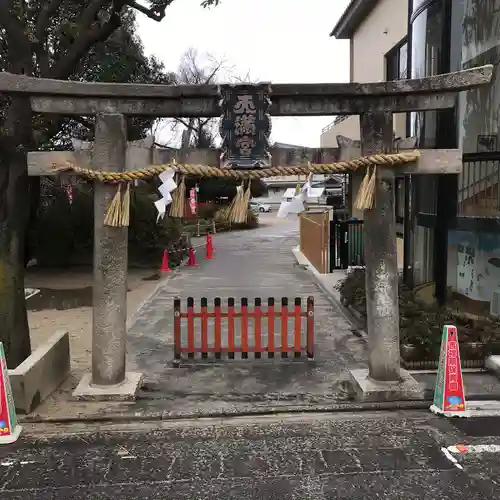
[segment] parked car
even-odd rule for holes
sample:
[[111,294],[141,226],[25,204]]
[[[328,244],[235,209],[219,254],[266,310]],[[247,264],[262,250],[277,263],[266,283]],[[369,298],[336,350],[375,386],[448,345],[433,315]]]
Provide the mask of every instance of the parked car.
[[272,207],[268,204],[264,204],[259,202],[254,201],[250,201],[249,204],[249,208],[254,212],[270,212]]

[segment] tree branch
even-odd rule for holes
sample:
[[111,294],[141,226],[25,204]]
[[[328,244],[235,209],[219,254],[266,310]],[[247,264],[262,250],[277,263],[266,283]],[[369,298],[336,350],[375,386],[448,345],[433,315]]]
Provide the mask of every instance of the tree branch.
[[[78,28],[79,37],[84,32],[92,27],[93,24],[99,20],[99,14],[101,11],[109,2],[108,0],[92,0],[87,6],[83,12],[80,20],[78,24]],[[124,2],[123,1],[119,2],[113,2],[113,8],[111,14],[115,13],[119,13],[123,7]]]
[[187,122],[181,118],[175,118],[175,121],[183,125],[187,128],[193,130],[197,130],[188,122]]
[[[50,73],[50,78],[61,79],[65,79],[69,78],[76,68],[81,59],[90,49],[94,45],[100,42],[104,42],[111,36],[114,31],[120,27],[121,23],[120,11],[113,11],[110,16],[109,20],[100,26],[95,25],[86,32],[80,32],[73,43],[68,49],[65,55],[52,66]],[[115,1],[115,9],[117,7]]]
[[126,4],[142,13],[151,19],[160,22],[165,16],[165,11],[168,6],[173,3],[174,0],[166,0],[160,5],[155,5],[150,8],[144,6],[140,4],[134,0],[127,0]]
[[0,0],[0,26],[3,26],[6,31],[8,36],[17,47],[20,52],[25,53],[30,50],[30,42],[23,25],[19,18],[12,13],[10,2],[7,0]]
[[206,78],[205,84],[209,84],[216,75],[222,66],[224,62],[225,61],[220,61],[213,69],[213,70],[210,75]]
[[203,0],[201,4],[201,6],[205,8],[214,6],[218,6],[221,2],[223,0]]
[[46,39],[46,34],[49,24],[51,18],[62,4],[63,0],[52,0],[44,3],[38,17],[36,24],[36,37],[38,42],[43,45]]
[[204,127],[206,125],[212,120],[214,119],[212,118],[208,118],[204,120],[199,119],[201,120],[199,121],[200,127]]
[[51,17],[55,14],[64,0],[53,0],[44,3],[40,12],[39,12],[37,21],[35,25],[35,38],[32,42],[33,52],[35,53],[40,72],[40,76],[44,77],[48,77],[49,73],[49,58],[46,46],[48,29]]
[[165,9],[175,0],[166,0],[160,5],[154,6],[150,8],[144,7],[135,0],[113,0],[109,19],[104,24],[99,25],[96,21],[101,10],[108,1],[106,0],[93,0],[86,8],[79,24],[78,35],[63,57],[52,66],[49,77],[59,79],[67,79],[75,70],[80,60],[90,49],[95,44],[106,41],[121,24],[121,13],[124,7],[128,6],[137,10],[143,13],[152,19],[159,21],[165,16]]
[[160,148],[172,150],[176,148],[163,144],[159,143],[155,141],[153,144],[158,147]]

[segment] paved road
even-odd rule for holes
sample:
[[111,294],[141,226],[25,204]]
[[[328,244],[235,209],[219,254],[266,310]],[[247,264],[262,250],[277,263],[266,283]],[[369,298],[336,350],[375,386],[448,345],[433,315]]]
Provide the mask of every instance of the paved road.
[[[166,283],[141,311],[128,333],[129,369],[143,372],[155,398],[165,397],[166,408],[182,405],[186,398],[198,401],[200,409],[206,405],[207,400],[233,404],[254,403],[272,406],[277,402],[328,404],[346,400],[349,396],[346,383],[349,368],[363,367],[366,357],[366,345],[353,335],[351,327],[337,307],[332,306],[316,286],[308,272],[296,266],[291,249],[298,244],[299,229],[297,217],[290,220],[276,219],[275,213],[262,216],[263,226],[256,230],[217,234],[214,238],[216,259],[209,261],[199,259],[201,267],[193,269],[184,268]],[[221,297],[225,308],[228,297],[233,297],[238,305],[242,297],[247,297],[250,305],[259,296],[266,305],[268,297],[274,297],[278,305],[282,297],[288,297],[291,305],[295,297],[306,298],[313,295],[315,302],[315,361],[274,358],[273,362],[267,359],[254,360],[251,354],[248,360],[225,360],[217,364],[196,362],[195,367],[172,368],[173,350],[173,301],[176,296],[182,297],[184,309],[187,297],[194,297],[197,308],[201,297],[207,297],[211,307],[215,297]],[[293,345],[293,319],[289,321],[289,345]],[[278,332],[281,325],[277,322],[276,331],[276,345],[280,345]],[[266,325],[263,325],[263,344],[265,345]],[[223,325],[223,344],[226,337]],[[250,324],[249,333],[254,330]],[[209,330],[214,331],[209,322]]]
[[98,431],[87,427],[45,428],[43,437],[31,438],[25,433],[18,445],[0,447],[0,496],[1,500],[28,499],[46,500],[113,499],[196,499],[279,499],[316,500],[325,499],[446,500],[485,500],[497,498],[495,480],[499,479],[498,462],[488,457],[490,469],[482,471],[480,462],[464,458],[461,470],[442,453],[441,448],[465,439],[465,435],[448,422],[425,413],[315,415],[242,419],[152,424],[131,424],[113,428],[100,427]]

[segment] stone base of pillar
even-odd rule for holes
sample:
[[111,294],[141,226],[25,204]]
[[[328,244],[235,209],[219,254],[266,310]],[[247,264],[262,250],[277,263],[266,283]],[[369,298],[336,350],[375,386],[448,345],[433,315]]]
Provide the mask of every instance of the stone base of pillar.
[[134,401],[142,384],[142,374],[135,372],[126,372],[125,379],[121,384],[106,386],[91,385],[91,374],[85,374],[73,393],[73,397],[80,401]]
[[424,400],[424,391],[422,386],[405,370],[400,370],[401,377],[400,381],[395,381],[385,382],[377,381],[369,377],[368,369],[358,369],[350,371],[351,382],[357,396],[361,400],[367,402],[380,402],[410,400]]

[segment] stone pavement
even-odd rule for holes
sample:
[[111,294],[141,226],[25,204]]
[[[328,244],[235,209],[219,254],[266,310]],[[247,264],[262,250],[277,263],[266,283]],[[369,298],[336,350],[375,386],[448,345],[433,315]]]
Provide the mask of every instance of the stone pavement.
[[[429,402],[384,403],[371,405],[353,402],[347,370],[363,366],[367,357],[366,338],[353,323],[353,319],[328,293],[333,285],[316,282],[314,275],[295,261],[291,250],[298,244],[298,220],[277,220],[274,214],[262,216],[263,226],[256,230],[219,234],[214,237],[216,260],[203,261],[203,248],[198,253],[199,269],[182,268],[168,277],[140,310],[130,326],[128,338],[128,369],[143,372],[146,382],[136,402],[79,402],[72,399],[71,394],[78,381],[74,376],[23,421],[142,420],[269,413],[274,412],[324,411],[410,408],[428,408]],[[262,297],[264,304],[268,296],[293,298],[298,295],[304,299],[310,295],[315,298],[315,359],[311,361],[290,359],[225,361],[218,363],[197,363],[181,368],[173,368],[173,301],[176,296],[200,298],[235,297],[236,303],[245,296],[251,304],[254,297]],[[467,393],[470,399],[500,399],[498,380],[482,374],[466,373],[465,380]],[[435,375],[430,373],[413,374],[425,386],[427,398],[431,399]],[[204,244],[201,238],[196,244]]]
[[[491,500],[498,497],[498,453],[458,457],[460,469],[442,450],[457,444],[491,444],[499,442],[498,437],[475,437],[454,427],[451,421],[438,418],[426,412],[410,412],[372,413],[358,414],[339,414],[289,415],[254,418],[211,419],[207,420],[125,424],[44,426],[32,435],[27,427],[17,444],[0,447],[0,488],[2,500],[118,499],[122,500],[153,499],[163,500],[268,499],[317,500],[332,499],[355,500],[375,499],[392,500]],[[489,427],[493,430],[500,428],[498,418]],[[476,427],[482,427],[480,419],[476,419]]]
[[[198,253],[199,268],[185,268],[166,281],[164,285],[141,310],[129,330],[128,342],[129,362],[128,369],[141,372],[146,376],[146,390],[141,396],[157,399],[174,400],[181,406],[184,398],[206,401],[223,400],[229,402],[270,404],[274,401],[297,403],[312,403],[321,404],[342,401],[349,397],[346,384],[348,367],[362,366],[365,359],[366,344],[352,334],[350,324],[323,295],[305,271],[295,264],[290,250],[298,242],[298,219],[280,220],[271,214],[262,216],[263,227],[257,230],[217,234],[214,238],[216,260],[208,261],[203,260],[203,248]],[[293,298],[299,296],[304,300],[310,295],[315,298],[315,357],[313,361],[289,359],[227,360],[217,363],[198,362],[186,367],[172,368],[173,352],[173,301],[176,296],[182,297],[184,308],[186,297],[193,296],[198,306],[200,297],[207,297],[210,305],[215,297],[221,297],[224,304],[229,297],[234,297],[237,305],[242,297],[247,297],[252,305],[255,297],[261,297],[266,305],[268,297],[275,297],[277,304],[284,295],[293,305]]]
[[[336,287],[347,276],[348,270],[335,270],[328,274],[320,274],[316,270],[302,253],[299,248],[295,246],[292,250],[295,262],[308,272],[311,279],[315,282],[332,304],[349,322],[360,337],[367,339],[367,334],[365,330],[364,321],[354,309],[345,307],[341,303],[340,293]],[[479,400],[489,400],[500,401],[500,382],[499,377],[500,371],[495,365],[494,356],[490,356],[489,360],[493,365],[490,370],[472,369],[464,369],[463,374],[465,395],[468,401]],[[412,375],[422,387],[424,391],[424,398],[432,401],[434,393],[436,374],[436,370],[409,370]],[[497,364],[500,366],[500,356]],[[488,359],[486,364],[488,368]]]

